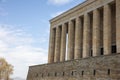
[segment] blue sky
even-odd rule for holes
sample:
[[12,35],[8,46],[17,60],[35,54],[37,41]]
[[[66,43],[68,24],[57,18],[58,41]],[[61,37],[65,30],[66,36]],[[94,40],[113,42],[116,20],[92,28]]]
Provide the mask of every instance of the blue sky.
[[6,60],[14,66],[14,71],[13,78],[18,77],[25,79],[27,74],[28,67],[29,65],[33,65],[47,63],[47,57],[49,38],[49,20],[67,10],[79,4],[85,0],[0,0],[0,57],[2,57],[6,58]]

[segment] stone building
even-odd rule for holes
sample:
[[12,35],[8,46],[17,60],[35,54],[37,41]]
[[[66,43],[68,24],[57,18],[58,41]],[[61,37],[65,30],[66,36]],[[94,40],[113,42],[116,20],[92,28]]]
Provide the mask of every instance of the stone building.
[[38,65],[34,66],[30,66],[27,78],[27,80],[120,80],[120,28],[120,0],[86,0],[86,1],[80,4],[60,15],[50,20],[50,34],[49,49],[48,60],[48,64]]

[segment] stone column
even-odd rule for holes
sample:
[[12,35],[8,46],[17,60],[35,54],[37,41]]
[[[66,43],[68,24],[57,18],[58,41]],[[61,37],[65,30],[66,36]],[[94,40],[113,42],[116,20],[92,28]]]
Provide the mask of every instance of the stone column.
[[66,58],[65,54],[66,56],[66,38],[67,28],[66,24],[63,24],[62,29],[61,44],[61,49],[60,53],[61,51],[60,56],[60,61],[65,61],[65,56]]
[[61,38],[61,30],[59,26],[56,28],[56,34],[55,47],[55,51],[54,62],[59,62],[60,60],[60,50]]
[[56,33],[55,28],[54,30],[51,26],[50,30],[50,34],[49,43],[49,48],[48,59],[48,63],[53,63],[54,61],[54,55],[55,43],[55,31]]
[[120,53],[120,0],[116,0],[116,43],[117,49],[117,53]]
[[100,54],[100,14],[99,9],[98,11],[97,9],[93,11],[93,56],[99,56]]
[[109,6],[108,4],[104,6],[104,21],[103,25],[104,23],[103,27],[104,25],[103,30],[103,39],[104,51],[104,55],[112,54],[111,53],[111,11],[110,4]]
[[84,16],[84,26],[83,39],[83,58],[89,57],[90,55],[90,18],[89,14],[86,13]]
[[71,60],[74,59],[74,33],[75,35],[74,30],[74,26],[73,21],[69,21],[68,32],[68,46],[67,50],[68,48],[67,55],[67,60]]
[[74,58],[76,59],[80,59],[82,56],[81,57],[82,53],[82,23],[81,18],[77,17],[79,18],[76,18],[76,22],[75,35],[75,51]]

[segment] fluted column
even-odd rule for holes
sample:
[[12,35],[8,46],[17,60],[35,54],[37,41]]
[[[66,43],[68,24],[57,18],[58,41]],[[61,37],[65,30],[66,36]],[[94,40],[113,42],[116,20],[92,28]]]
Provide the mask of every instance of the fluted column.
[[81,58],[82,56],[81,57],[82,53],[82,25],[81,18],[77,17],[79,18],[76,18],[76,22],[75,35],[75,51],[74,58],[77,59]]
[[65,61],[65,56],[66,58],[65,54],[66,56],[66,37],[67,29],[66,31],[67,27],[65,23],[64,25],[63,23],[62,30],[61,43],[61,49],[60,53],[61,51],[60,56],[60,61]]
[[75,35],[74,30],[74,26],[73,21],[69,21],[68,32],[68,46],[67,50],[68,48],[67,55],[67,60],[71,60],[74,59],[74,33]]
[[104,55],[112,54],[111,53],[111,11],[110,4],[109,6],[108,4],[104,6],[104,21],[103,34],[104,32],[103,37],[104,35],[103,39],[104,51]]
[[51,26],[50,30],[50,34],[49,43],[49,48],[48,59],[48,63],[53,63],[54,61],[54,55],[55,43],[55,31],[56,33],[55,28],[54,30]]
[[120,53],[120,0],[116,0],[116,41],[117,49],[117,53]]
[[60,27],[57,27],[56,30],[56,34],[55,47],[55,51],[54,62],[59,62],[60,60],[60,50],[61,38],[61,31]]
[[97,9],[93,11],[93,49],[92,47],[93,51],[93,56],[99,56],[100,54],[100,14],[99,9],[98,11]]
[[83,37],[83,58],[91,56],[90,55],[90,18],[89,14],[86,13],[84,16],[84,30],[83,34],[84,32]]

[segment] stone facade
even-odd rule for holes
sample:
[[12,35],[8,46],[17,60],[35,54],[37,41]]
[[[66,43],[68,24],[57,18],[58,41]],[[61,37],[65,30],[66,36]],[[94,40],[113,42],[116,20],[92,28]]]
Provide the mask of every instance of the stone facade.
[[113,55],[107,56],[109,55],[97,57],[86,58],[77,60],[68,61],[59,63],[46,64],[33,66],[30,66],[28,78],[27,80],[120,80],[120,54],[116,54],[118,55]]
[[29,71],[28,73],[27,80],[79,80],[120,80],[120,51],[120,0],[86,0],[86,1],[69,10],[62,14],[50,20],[50,34],[49,47],[48,60],[48,64],[32,66],[29,67]]

